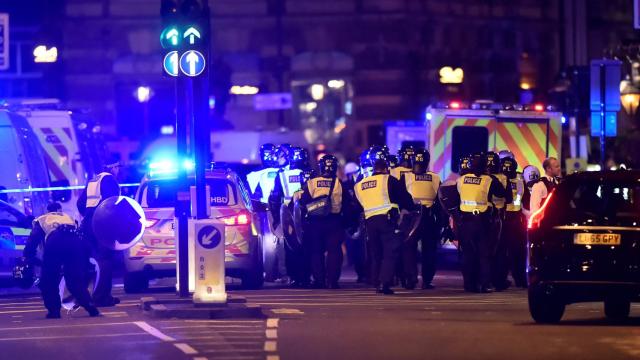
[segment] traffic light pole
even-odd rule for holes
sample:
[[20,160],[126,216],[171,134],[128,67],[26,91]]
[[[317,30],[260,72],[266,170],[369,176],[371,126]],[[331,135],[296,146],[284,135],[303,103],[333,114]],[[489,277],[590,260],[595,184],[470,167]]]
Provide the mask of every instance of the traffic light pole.
[[[193,135],[193,140],[195,160],[195,176],[196,198],[197,209],[196,210],[196,219],[202,219],[207,218],[207,207],[210,205],[206,195],[206,184],[205,169],[209,159],[210,139],[209,112],[208,104],[209,94],[209,66],[206,66],[202,74],[196,77],[193,82]],[[210,28],[210,16],[208,2],[204,0],[202,30],[202,50],[205,63],[208,64],[209,60],[210,40],[209,36]]]
[[[189,275],[188,240],[189,194],[189,186],[187,174],[187,170],[178,160],[178,194],[175,209],[175,214],[178,224],[177,228],[178,264],[178,281],[179,287],[178,295],[185,298],[189,297]],[[188,140],[189,134],[188,127],[188,123],[190,119],[188,101],[186,94],[191,81],[185,76],[179,76],[176,80],[176,135],[178,159],[184,159],[189,152],[188,147]]]
[[602,171],[606,170],[605,165],[606,167],[606,111],[605,107],[606,91],[606,68],[604,65],[600,65],[600,94],[601,98],[600,111],[600,119],[601,123],[600,132],[600,163]]

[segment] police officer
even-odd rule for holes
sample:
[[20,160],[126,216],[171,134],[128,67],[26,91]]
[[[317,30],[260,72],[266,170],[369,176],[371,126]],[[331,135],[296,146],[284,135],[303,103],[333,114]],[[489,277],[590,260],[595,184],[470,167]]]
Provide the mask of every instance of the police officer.
[[402,147],[398,154],[398,157],[400,162],[398,166],[391,169],[390,174],[396,178],[396,179],[400,180],[403,174],[410,173],[413,167],[413,162],[415,151],[411,146],[407,147]]
[[389,155],[388,158],[389,166],[392,170],[398,167],[399,165],[399,161],[397,156],[395,155]]
[[518,175],[517,170],[518,165],[515,159],[510,157],[505,157],[501,159],[502,173],[506,175],[509,181],[509,187],[512,193],[513,200],[511,204],[507,204],[504,218],[502,236],[501,242],[506,245],[508,262],[510,271],[515,282],[515,286],[521,288],[527,288],[527,283],[525,271],[526,263],[526,221],[523,213],[521,204],[525,186],[522,178]]
[[309,171],[309,156],[307,150],[299,147],[292,147],[288,159],[289,166],[280,170],[275,180],[275,185],[273,190],[269,199],[270,207],[275,219],[278,211],[277,218],[282,220],[283,224],[283,232],[285,243],[285,263],[286,271],[290,278],[290,286],[295,287],[304,287],[308,285],[308,276],[305,278],[302,248],[294,229],[293,222],[293,205],[292,201],[294,194],[300,190],[301,188],[304,175],[304,171]]
[[[493,195],[491,202],[494,207],[492,220],[491,241],[493,249],[492,258],[492,281],[493,285],[497,291],[502,291],[506,289],[510,286],[510,282],[507,280],[508,272],[507,247],[505,243],[501,241],[502,224],[505,214],[506,202],[504,197]],[[508,179],[502,172],[499,155],[494,152],[488,152],[486,156],[487,162],[487,173],[491,176],[503,187],[505,193],[511,193],[508,189]]]
[[430,155],[428,151],[420,149],[414,153],[413,172],[402,174],[402,181],[405,185],[414,202],[422,208],[419,226],[412,237],[405,240],[403,248],[403,256],[405,287],[412,290],[417,284],[417,245],[420,241],[422,252],[421,271],[423,280],[422,289],[433,289],[432,281],[436,270],[436,255],[441,227],[439,223],[441,216],[440,204],[436,201],[441,181],[439,175],[427,170],[430,159]]
[[[440,187],[438,195],[440,205],[447,215],[448,214],[451,220],[452,227],[445,229],[446,231],[445,235],[452,239],[460,239],[456,232],[458,228],[459,224],[460,213],[459,209],[460,203],[460,197],[457,188],[457,178],[450,178],[443,183]],[[469,166],[470,155],[464,155],[459,159],[458,172],[459,176],[471,173]]]
[[63,272],[67,287],[78,303],[93,317],[101,315],[94,305],[88,290],[88,271],[90,247],[79,236],[76,223],[71,217],[63,212],[59,203],[52,203],[47,207],[48,213],[39,217],[34,220],[32,230],[24,249],[24,255],[29,263],[37,264],[36,254],[38,247],[43,247],[43,254],[40,287],[45,307],[48,311],[46,318],[61,318],[61,301],[59,293],[59,285]]
[[525,185],[524,190],[522,201],[522,211],[528,221],[531,214],[530,207],[531,191],[534,185],[539,181],[540,177],[540,173],[537,167],[531,165],[527,165],[523,170],[523,180]]
[[360,156],[360,171],[358,175],[355,180],[356,182],[371,175],[373,171],[372,166],[371,160],[369,158],[369,149],[367,149],[362,152]]
[[[260,157],[262,165],[262,169],[252,172],[247,175],[247,181],[249,185],[252,196],[252,198],[265,201],[262,202],[266,203],[267,201],[260,186],[263,174],[277,172],[274,156],[276,148],[274,144],[268,143],[262,145],[260,148]],[[265,196],[269,196],[268,192]]]
[[460,214],[458,230],[463,256],[463,270],[464,290],[470,292],[479,292],[488,293],[494,290],[491,284],[491,263],[490,265],[492,247],[490,234],[492,218],[492,207],[490,201],[494,196],[501,197],[508,197],[503,186],[492,177],[486,174],[487,161],[485,154],[474,154],[469,161],[469,168],[471,172],[461,176],[457,181],[457,187],[460,198]]
[[306,208],[306,214],[305,241],[309,240],[310,246],[311,269],[314,280],[312,286],[314,288],[339,288],[338,284],[343,258],[341,244],[343,236],[341,215],[345,209],[343,205],[349,204],[348,192],[344,191],[341,182],[337,177],[338,161],[334,155],[324,155],[319,162],[319,176],[311,179],[304,184],[302,196],[299,203]]
[[[346,224],[347,240],[346,244],[348,260],[349,264],[353,266],[357,276],[357,282],[360,283],[366,282],[366,253],[364,221],[357,212],[353,211],[345,218]],[[360,167],[351,161],[344,166],[345,179],[343,182],[344,191],[348,192],[351,203],[350,208],[357,209],[357,200],[355,194],[355,184],[360,175]]]
[[360,209],[364,213],[367,236],[367,242],[371,264],[371,281],[376,288],[376,292],[389,295],[395,293],[391,288],[393,282],[399,250],[401,245],[402,239],[398,223],[400,209],[410,210],[414,209],[411,197],[407,192],[405,187],[396,179],[389,175],[388,163],[384,152],[380,151],[369,155],[373,162],[373,175],[363,179],[356,183],[355,190]]
[[114,306],[121,301],[116,297],[113,297],[111,293],[112,289],[113,265],[116,252],[97,242],[93,230],[92,222],[95,209],[107,198],[120,195],[120,189],[117,179],[120,166],[119,161],[105,166],[104,170],[88,183],[78,200],[77,205],[79,212],[84,215],[83,219],[80,226],[80,231],[84,239],[93,247],[94,257],[98,263],[100,270],[100,276],[97,281],[97,285],[93,295],[93,300],[96,305],[100,307]]

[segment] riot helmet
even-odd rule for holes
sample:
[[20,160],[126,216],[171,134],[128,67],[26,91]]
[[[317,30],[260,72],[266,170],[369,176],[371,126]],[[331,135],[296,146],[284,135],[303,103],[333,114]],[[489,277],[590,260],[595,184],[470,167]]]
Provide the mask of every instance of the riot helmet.
[[336,176],[338,168],[338,160],[335,156],[331,155],[324,155],[319,162],[320,176],[332,178]]
[[289,144],[282,144],[276,149],[275,154],[275,158],[277,165],[277,167],[283,168],[289,165],[290,156],[292,148],[293,147]]
[[274,167],[275,167],[275,161],[274,157],[276,146],[270,143],[266,143],[268,144],[263,144],[260,148],[260,157],[263,167],[267,168]]
[[460,158],[459,167],[459,173],[461,176],[464,175],[471,173],[470,164],[470,160],[471,156],[469,155],[465,155]]
[[406,167],[408,168],[412,168],[414,159],[414,156],[416,152],[413,147],[409,146],[403,146],[399,152],[398,155],[400,162],[400,166]]
[[365,150],[361,153],[359,161],[360,163],[360,168],[363,169],[372,167],[372,164],[369,158],[369,149]]
[[485,173],[487,169],[487,156],[483,153],[477,153],[470,156],[469,165],[470,172],[476,174],[474,175],[479,176]]
[[393,168],[398,167],[399,164],[398,157],[394,155],[389,155],[388,158],[388,160],[390,168]]
[[503,159],[509,157],[513,159],[515,159],[515,157],[513,153],[509,150],[503,149],[505,150],[500,150],[498,154],[500,159],[502,160]]
[[538,181],[540,178],[540,172],[538,168],[532,165],[527,165],[523,170],[523,178],[525,183],[528,186],[533,183]]
[[515,179],[517,176],[517,171],[518,165],[515,159],[511,157],[506,157],[501,159],[501,172],[505,175],[506,175],[508,179]]
[[308,167],[309,163],[309,155],[307,150],[303,148],[299,147],[292,147],[289,159],[290,169],[303,169]]
[[427,170],[430,160],[430,152],[425,149],[417,149],[414,154],[413,171],[418,174],[424,174]]
[[495,152],[491,151],[486,153],[486,159],[487,163],[486,166],[486,170],[490,174],[499,174],[501,171],[501,166],[499,156]]

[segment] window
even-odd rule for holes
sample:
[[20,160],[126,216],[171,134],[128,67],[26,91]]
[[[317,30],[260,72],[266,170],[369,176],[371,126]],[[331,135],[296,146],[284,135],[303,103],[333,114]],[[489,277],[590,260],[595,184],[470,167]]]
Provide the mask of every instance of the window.
[[452,148],[451,171],[457,173],[459,172],[459,163],[460,157],[479,152],[486,152],[489,145],[489,133],[487,128],[476,126],[458,126],[453,128],[452,133]]
[[597,219],[607,219],[611,220],[625,218],[637,220],[640,216],[640,185],[633,183],[591,181],[589,182],[584,182],[568,188],[565,193],[568,198],[568,205],[571,209],[571,213],[575,214],[579,217],[583,217],[597,221]]
[[[141,203],[143,207],[154,208],[161,208],[174,207],[175,205],[178,184],[175,179],[166,179],[164,180],[153,180],[143,186]],[[210,188],[210,196],[211,206],[232,206],[237,204],[235,186],[229,181],[225,179],[207,179],[207,184]],[[194,185],[193,177],[190,181],[190,186]]]

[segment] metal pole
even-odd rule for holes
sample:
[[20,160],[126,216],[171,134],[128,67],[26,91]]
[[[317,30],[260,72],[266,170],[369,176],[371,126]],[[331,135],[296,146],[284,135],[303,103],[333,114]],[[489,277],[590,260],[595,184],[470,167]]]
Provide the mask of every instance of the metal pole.
[[178,162],[178,188],[177,199],[175,207],[175,214],[178,224],[177,230],[178,262],[178,270],[179,297],[189,297],[189,286],[188,282],[189,272],[188,243],[188,231],[189,189],[186,170],[182,163],[181,159],[186,159],[188,155],[188,151],[187,138],[189,137],[187,124],[189,116],[187,97],[187,90],[189,81],[186,77],[179,74],[176,83],[176,131]]
[[601,162],[601,170],[604,171],[606,162],[606,128],[605,112],[606,80],[606,68],[604,64],[600,64],[600,100],[601,98],[600,107],[600,113],[601,129],[600,134]]
[[209,205],[206,193],[206,183],[205,170],[209,156],[210,140],[209,111],[208,105],[209,91],[209,58],[210,40],[209,33],[210,31],[209,10],[207,2],[204,2],[203,15],[204,19],[203,23],[202,40],[203,45],[202,50],[206,65],[203,73],[194,79],[193,96],[193,138],[195,161],[195,173],[196,201],[197,207],[195,217],[198,219],[208,218],[207,209]]

